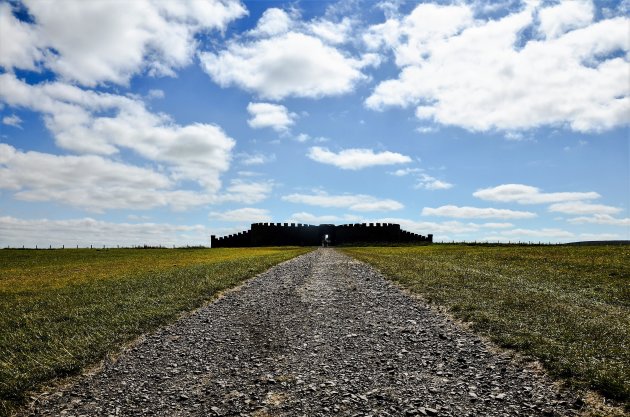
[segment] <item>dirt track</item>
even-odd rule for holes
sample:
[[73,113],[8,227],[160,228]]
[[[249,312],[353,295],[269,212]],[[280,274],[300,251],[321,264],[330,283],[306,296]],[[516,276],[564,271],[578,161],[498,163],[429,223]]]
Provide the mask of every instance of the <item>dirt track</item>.
[[96,415],[321,416],[398,416],[421,415],[458,416],[498,416],[575,415],[574,400],[569,393],[558,393],[549,381],[536,372],[518,367],[504,354],[494,354],[484,342],[461,329],[388,283],[373,269],[332,249],[321,249],[275,267],[210,305],[147,337],[97,373],[80,379],[67,389],[43,397],[25,414],[40,415]]

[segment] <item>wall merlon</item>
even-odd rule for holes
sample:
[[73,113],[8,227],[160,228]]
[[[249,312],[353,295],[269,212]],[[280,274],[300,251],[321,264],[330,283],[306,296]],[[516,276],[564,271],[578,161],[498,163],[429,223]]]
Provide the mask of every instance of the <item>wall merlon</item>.
[[324,236],[328,235],[329,244],[336,245],[395,243],[408,243],[412,244],[431,243],[433,238],[432,233],[426,236],[403,230],[399,224],[387,223],[351,223],[340,225],[327,224],[315,225],[297,223],[264,223],[260,222],[251,224],[251,229],[221,237],[211,236],[211,247],[218,247],[281,246],[285,245],[306,246],[318,246],[323,244]]

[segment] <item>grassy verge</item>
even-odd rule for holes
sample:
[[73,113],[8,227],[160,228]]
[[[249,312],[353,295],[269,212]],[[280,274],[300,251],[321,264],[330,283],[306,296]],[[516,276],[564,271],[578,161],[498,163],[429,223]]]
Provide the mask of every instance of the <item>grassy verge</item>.
[[278,263],[309,251],[303,248],[230,249],[160,250],[116,249],[108,250],[0,250],[0,415],[5,414],[25,402],[28,391],[54,379],[78,373],[85,366],[95,362],[137,336],[173,320],[183,311],[197,307],[220,291],[232,287]]
[[392,279],[431,302],[446,307],[457,317],[472,324],[473,329],[488,336],[502,346],[512,348],[538,359],[553,376],[564,378],[575,386],[595,389],[605,396],[626,403],[626,410],[630,401],[630,261],[629,246],[545,247],[434,245],[421,247],[379,248],[349,248],[342,251],[376,267]]

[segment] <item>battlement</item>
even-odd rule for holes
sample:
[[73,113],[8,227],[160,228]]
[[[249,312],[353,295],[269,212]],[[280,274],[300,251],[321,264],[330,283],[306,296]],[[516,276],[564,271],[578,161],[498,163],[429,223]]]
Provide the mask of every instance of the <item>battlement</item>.
[[285,246],[303,246],[369,244],[393,244],[397,243],[416,244],[432,243],[433,235],[429,234],[425,236],[402,230],[399,224],[387,223],[361,223],[337,225],[331,224],[312,225],[297,223],[252,223],[250,230],[222,237],[211,236],[211,248],[228,247]]

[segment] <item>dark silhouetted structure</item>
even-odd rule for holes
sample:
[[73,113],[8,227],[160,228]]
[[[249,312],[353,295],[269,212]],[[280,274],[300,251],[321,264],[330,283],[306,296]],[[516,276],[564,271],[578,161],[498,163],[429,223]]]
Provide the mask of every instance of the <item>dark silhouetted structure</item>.
[[253,223],[250,230],[218,238],[214,235],[211,236],[211,247],[215,248],[228,247],[284,246],[320,246],[366,244],[422,244],[431,243],[433,239],[432,233],[425,236],[402,230],[399,224],[379,223],[346,224],[337,226],[332,224],[312,225],[290,223]]

